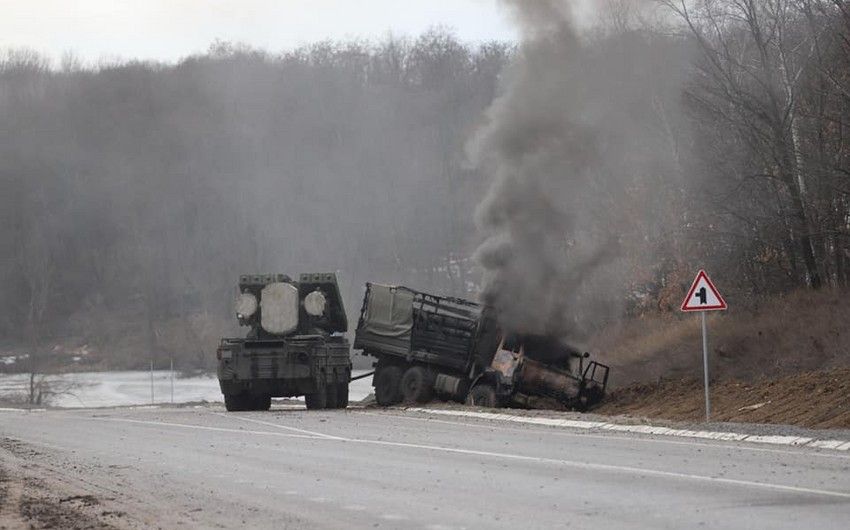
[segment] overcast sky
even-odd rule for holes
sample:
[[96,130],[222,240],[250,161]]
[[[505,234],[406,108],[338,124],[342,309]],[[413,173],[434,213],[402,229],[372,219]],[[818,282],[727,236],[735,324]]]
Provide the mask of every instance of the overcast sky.
[[28,47],[57,59],[69,50],[86,62],[95,62],[101,59],[134,58],[173,61],[190,54],[206,50],[215,39],[247,43],[273,52],[320,40],[355,37],[380,38],[390,32],[397,35],[417,35],[432,26],[441,25],[451,28],[461,39],[472,41],[516,39],[516,33],[497,0],[0,0],[0,48]]

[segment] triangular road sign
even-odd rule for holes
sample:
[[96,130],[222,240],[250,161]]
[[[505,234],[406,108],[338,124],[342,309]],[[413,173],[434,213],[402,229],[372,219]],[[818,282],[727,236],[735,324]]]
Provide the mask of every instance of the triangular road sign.
[[704,270],[700,270],[697,275],[684,300],[681,306],[681,311],[694,311],[727,310],[727,305],[722,297],[707,275]]

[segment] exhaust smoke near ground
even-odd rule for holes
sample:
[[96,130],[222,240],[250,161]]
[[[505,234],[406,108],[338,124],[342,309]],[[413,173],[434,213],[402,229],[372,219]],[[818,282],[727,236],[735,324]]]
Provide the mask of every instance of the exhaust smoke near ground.
[[474,163],[492,176],[493,184],[477,211],[477,223],[485,238],[475,256],[486,272],[483,301],[496,307],[503,326],[517,332],[569,338],[574,327],[578,296],[592,275],[616,256],[616,238],[589,230],[587,208],[594,203],[590,194],[600,192],[601,147],[588,90],[591,86],[583,77],[588,64],[567,3],[555,0],[528,2],[508,0],[503,3],[511,10],[521,29],[522,41],[515,61],[507,74],[505,90],[488,111],[488,122],[470,144]]

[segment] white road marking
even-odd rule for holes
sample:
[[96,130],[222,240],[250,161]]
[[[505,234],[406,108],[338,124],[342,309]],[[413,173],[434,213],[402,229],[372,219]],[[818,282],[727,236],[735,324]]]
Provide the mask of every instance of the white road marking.
[[[743,445],[707,444],[697,441],[670,440],[647,438],[629,438],[632,440],[647,443],[655,443],[704,447],[721,448],[793,455],[799,455],[804,453],[776,448],[750,447]],[[482,428],[493,428],[519,432],[529,432],[529,431],[493,425],[408,416],[394,413],[389,414],[358,411],[359,414],[379,417],[388,416],[414,421],[434,422],[455,425],[461,425]],[[283,434],[263,431],[246,431],[237,429],[197,426],[150,421],[86,416],[81,419],[109,420],[156,425],[172,425],[225,432],[246,432],[257,434],[278,435],[283,436]],[[344,439],[330,435],[287,427],[277,424],[239,417],[229,414],[211,412],[211,414],[229,418],[238,418],[247,421],[303,433],[304,436],[289,435],[290,437],[307,438]],[[842,451],[850,451],[850,441],[840,440],[813,440],[802,447],[806,447]],[[561,431],[536,431],[547,432],[561,436],[579,437],[610,440],[609,436],[587,433],[577,434]],[[848,455],[819,452],[807,452],[807,456],[838,459],[850,459]],[[659,433],[650,433],[640,430],[606,429],[611,431],[632,432],[644,434],[658,434],[665,431],[688,433],[693,431],[677,431],[661,427]],[[433,413],[438,414],[448,412],[437,409],[423,409],[409,408],[405,411]],[[88,413],[92,411],[74,410],[60,411],[64,414]],[[0,409],[0,412],[9,411],[27,412],[23,409]],[[500,414],[500,417],[522,418],[523,417]],[[170,409],[175,412],[185,411],[185,409]],[[44,409],[35,409],[41,412],[48,412]],[[162,408],[162,412],[170,410]]]
[[751,435],[746,437],[746,441],[752,442],[781,445],[792,445],[796,446],[801,445],[805,445],[816,440],[806,437],[782,436],[767,436]]
[[409,519],[409,518],[403,515],[393,514],[384,514],[380,516],[380,517],[385,520],[396,521],[400,521]]
[[[830,449],[837,449],[846,443],[842,440],[816,440],[807,444],[812,447],[816,447]],[[850,444],[850,442],[847,443]]]
[[505,460],[515,460],[557,465],[588,470],[622,472],[633,474],[700,481],[769,489],[780,491],[835,497],[850,499],[850,492],[843,492],[817,489],[719,477],[664,471],[647,468],[592,463],[523,455],[426,445],[378,440],[356,439],[345,439],[346,442],[418,449],[441,452],[489,457]]
[[193,429],[222,431],[236,433],[262,435],[273,435],[289,437],[383,446],[415,449],[428,451],[489,457],[501,460],[509,460],[533,462],[587,470],[616,472],[724,484],[775,490],[788,492],[850,499],[850,493],[761,482],[666,471],[628,466],[584,462],[516,454],[492,452],[430,445],[388,441],[339,437],[328,435],[307,435],[219,428],[194,425],[113,418],[89,418],[93,420],[113,421]]
[[202,430],[235,433],[242,433],[304,439],[323,439],[328,437],[322,436],[303,434],[295,434],[267,431],[257,431],[238,429],[205,426],[146,420],[135,420],[122,418],[102,417],[87,417],[81,419],[92,421],[118,422],[156,426],[161,426],[174,427],[188,429]]
[[235,419],[243,421],[268,426],[285,430],[297,432],[315,437],[338,440],[344,440],[345,438],[334,436],[312,431],[285,426],[277,423],[263,421],[230,414],[214,412],[210,412],[210,414],[223,417],[230,419]]
[[[849,455],[809,451],[805,452],[775,448],[755,447],[744,445],[735,445],[711,443],[696,440],[690,441],[656,438],[630,437],[626,438],[586,432],[580,433],[552,430],[534,430],[508,427],[491,423],[472,423],[455,420],[442,420],[431,417],[427,418],[400,414],[363,412],[359,414],[380,417],[385,417],[389,416],[411,421],[437,423],[451,425],[457,425],[487,429],[494,429],[522,433],[536,433],[585,439],[614,440],[626,440],[647,443],[728,449],[800,456],[801,455],[835,459],[850,459]],[[810,443],[807,447],[834,449],[846,443],[842,440],[817,440]]]
[[[735,441],[779,445],[802,446],[810,445],[815,447],[839,450],[850,450],[850,441],[842,440],[840,444],[831,444],[833,448],[816,444],[822,441],[807,437],[785,436],[765,436],[726,432],[684,430],[650,425],[633,425],[564,419],[525,417],[501,413],[492,413],[469,411],[446,410],[411,407],[404,410],[421,413],[504,421],[519,423],[564,427],[588,430],[597,429],[612,431],[705,439],[725,441]],[[830,440],[827,442],[837,442],[837,440]]]

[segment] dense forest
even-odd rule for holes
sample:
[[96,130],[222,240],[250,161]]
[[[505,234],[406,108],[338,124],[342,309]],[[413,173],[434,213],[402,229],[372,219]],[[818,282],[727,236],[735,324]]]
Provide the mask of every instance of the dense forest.
[[[205,53],[171,64],[136,61],[85,66],[70,56],[57,64],[29,50],[3,50],[0,65],[0,348],[42,355],[69,350],[101,359],[99,366],[138,366],[174,355],[182,367],[210,367],[216,338],[236,331],[231,306],[239,273],[337,271],[351,320],[356,319],[365,281],[392,283],[474,298],[482,288],[482,270],[474,256],[484,237],[473,213],[492,184],[488,165],[470,162],[470,143],[488,122],[524,47],[509,43],[465,43],[437,28],[415,39],[387,38],[378,42],[324,42],[280,54],[218,41]],[[611,250],[597,276],[575,298],[578,341],[622,316],[675,309],[696,267],[710,268],[734,303],[751,304],[763,296],[803,288],[845,287],[850,277],[850,6],[843,0],[718,0],[638,2],[604,1],[596,24],[583,30],[569,63],[569,107],[592,140],[585,179],[564,194],[581,200],[568,224],[583,238],[605,243]]]

